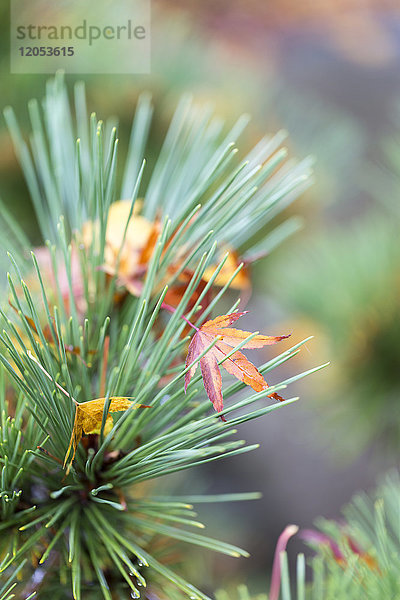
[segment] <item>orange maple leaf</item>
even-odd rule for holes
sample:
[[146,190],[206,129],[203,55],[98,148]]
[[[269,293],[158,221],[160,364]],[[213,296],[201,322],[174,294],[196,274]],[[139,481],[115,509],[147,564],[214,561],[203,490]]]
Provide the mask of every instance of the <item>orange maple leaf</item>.
[[[251,295],[251,284],[249,276],[248,268],[244,266],[236,275],[232,281],[232,277],[239,266],[241,262],[236,252],[231,249],[226,249],[229,253],[222,268],[213,282],[213,287],[209,288],[201,303],[200,310],[195,314],[198,319],[202,313],[210,303],[213,296],[214,287],[223,287],[230,281],[230,288],[243,291],[247,297]],[[179,304],[194,274],[194,270],[186,268],[180,274],[177,280],[168,290],[164,299],[165,302],[176,308]],[[191,296],[186,306],[186,311],[191,311],[195,305],[214,273],[217,265],[212,265],[205,270],[197,286],[193,291]],[[178,264],[169,267],[169,274],[172,275],[178,266]],[[187,335],[188,331],[184,330],[184,335]]]
[[[130,219],[131,202],[127,200],[120,200],[111,204],[109,211],[106,232],[106,240],[102,270],[110,276],[117,276],[117,282],[131,295],[140,296],[150,260],[155,248],[161,229],[161,220],[157,217],[153,223],[139,213],[143,203],[140,199],[136,203]],[[230,280],[241,261],[234,249],[226,247],[221,250],[221,255],[229,250],[229,255],[214,282],[215,286],[222,287]],[[176,281],[167,293],[168,297],[166,301],[173,306],[177,306],[185,292],[188,283],[194,274],[194,270],[186,269],[178,277]],[[86,249],[98,245],[99,227],[99,222],[88,221],[82,227],[82,242]],[[165,279],[159,283],[160,291],[176,272],[187,257],[190,251],[189,247],[182,247],[173,262],[169,266]],[[230,288],[250,291],[251,286],[247,268],[243,267],[230,284]],[[206,269],[197,289],[193,293],[188,306],[189,311],[206,285],[213,275],[216,265],[212,265]],[[168,248],[174,239],[179,228],[178,226],[167,242],[164,251]]]
[[[257,392],[265,390],[269,387],[261,374],[242,352],[236,351],[228,358],[224,360],[233,348],[253,334],[249,332],[228,327],[246,313],[242,312],[219,316],[206,322],[197,330],[190,343],[186,360],[186,367],[190,366],[216,338],[220,338],[215,344],[199,361],[205,390],[216,411],[220,412],[223,408],[222,379],[218,363],[223,360],[222,367],[231,374],[251,387]],[[277,336],[267,336],[258,334],[241,347],[245,349],[253,349],[276,343],[290,336],[287,335]],[[185,391],[198,366],[198,361],[187,372],[185,378]],[[282,402],[283,399],[275,393],[269,396]]]
[[[214,285],[218,287],[223,287],[230,281],[234,273],[242,262],[243,266],[231,282],[229,288],[237,290],[251,292],[251,283],[249,271],[249,265],[245,263],[239,256],[236,250],[228,246],[223,246],[219,254],[219,258],[222,259],[225,253],[229,252],[224,264],[214,281]],[[208,282],[213,275],[217,265],[212,265],[206,269],[202,277],[204,281]]]

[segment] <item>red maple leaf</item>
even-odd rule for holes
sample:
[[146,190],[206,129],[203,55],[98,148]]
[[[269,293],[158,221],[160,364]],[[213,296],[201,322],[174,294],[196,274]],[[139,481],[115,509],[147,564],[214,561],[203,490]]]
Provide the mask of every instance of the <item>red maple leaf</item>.
[[[240,342],[251,336],[251,332],[244,331],[229,327],[245,313],[240,312],[220,316],[206,322],[197,330],[190,343],[186,360],[186,367],[190,366],[216,338],[220,338],[216,343],[199,361],[204,385],[207,395],[218,413],[223,409],[222,378],[218,363],[224,359]],[[226,371],[253,388],[257,392],[265,390],[269,387],[261,374],[242,352],[236,351],[227,359],[221,365]],[[258,334],[241,347],[245,349],[253,349],[276,343],[290,336],[286,335],[278,336],[267,336]],[[198,361],[187,372],[185,378],[185,391],[197,368]],[[281,401],[283,400],[277,393],[272,393],[269,397]]]

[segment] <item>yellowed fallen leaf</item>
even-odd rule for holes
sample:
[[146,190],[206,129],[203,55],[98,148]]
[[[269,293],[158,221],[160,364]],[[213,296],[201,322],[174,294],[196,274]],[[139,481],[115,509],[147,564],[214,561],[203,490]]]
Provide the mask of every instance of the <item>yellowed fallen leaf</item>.
[[[214,285],[221,287],[225,286],[231,278],[236,270],[242,262],[239,257],[236,251],[228,247],[224,247],[221,252],[221,259],[227,250],[229,252],[228,256],[223,266],[214,281]],[[242,268],[231,282],[230,287],[231,289],[244,290],[250,290],[251,284],[247,267],[243,266]],[[206,269],[203,275],[203,280],[208,282],[214,274],[215,269],[215,265],[212,265]]]
[[[76,408],[74,424],[69,446],[66,453],[63,466],[65,467],[72,448],[73,452],[72,457],[67,468],[67,474],[75,457],[76,451],[83,434],[100,434],[104,407],[106,398],[99,398],[83,403],[76,403]],[[109,412],[106,419],[104,430],[106,436],[111,430],[113,426],[113,420],[110,413],[125,411],[132,407],[133,409],[144,408],[148,406],[140,404],[135,404],[126,397],[112,397],[109,408]]]
[[[146,248],[154,228],[154,224],[138,213],[141,204],[136,201],[133,213],[130,218],[126,233],[124,244],[121,249],[122,242],[131,207],[131,200],[120,200],[112,204],[109,210],[106,232],[106,242],[104,252],[104,261],[103,269],[109,274],[113,275],[116,271],[118,255],[119,255],[118,277],[124,281],[134,280],[140,277],[141,273],[142,253]],[[82,227],[82,242],[86,248],[90,248],[98,240],[99,232],[99,222],[88,221]]]

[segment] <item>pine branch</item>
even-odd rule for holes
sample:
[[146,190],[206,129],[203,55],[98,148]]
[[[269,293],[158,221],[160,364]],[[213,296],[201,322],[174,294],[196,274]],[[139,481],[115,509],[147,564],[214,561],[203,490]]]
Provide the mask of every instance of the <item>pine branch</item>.
[[[150,98],[144,94],[137,105],[125,164],[121,170],[116,127],[87,114],[83,85],[75,86],[75,111],[71,110],[61,74],[48,84],[43,111],[35,100],[29,106],[32,131],[29,143],[25,142],[12,109],[6,109],[6,117],[29,188],[45,245],[32,253],[32,264],[20,258],[27,250],[25,236],[7,216],[15,238],[9,276],[9,305],[3,307],[0,359],[4,381],[1,414],[2,513],[0,549],[7,557],[1,568],[8,574],[13,565],[25,560],[21,569],[25,582],[33,581],[38,559],[44,584],[37,588],[42,598],[52,597],[64,580],[77,600],[91,598],[140,597],[141,590],[149,586],[148,599],[168,588],[168,599],[187,597],[205,600],[209,597],[186,581],[178,567],[181,546],[198,546],[235,557],[248,555],[243,549],[199,533],[204,527],[188,502],[157,496],[157,478],[256,449],[235,437],[237,425],[267,414],[296,400],[266,405],[269,396],[316,369],[291,377],[256,393],[243,395],[245,380],[226,387],[225,424],[209,411],[210,405],[199,379],[193,378],[188,393],[184,393],[186,330],[188,323],[198,329],[225,295],[236,311],[239,300],[232,297],[233,289],[249,290],[249,277],[237,252],[244,245],[251,249],[251,240],[274,215],[305,188],[310,163],[284,164],[285,152],[279,150],[281,137],[263,140],[240,162],[234,144],[247,119],[241,119],[225,136],[213,117],[184,98],[175,114],[152,173],[146,173],[145,151],[152,113]],[[265,363],[260,371],[269,373],[300,351],[302,341]],[[267,239],[265,248],[272,248],[295,228],[289,223]],[[233,348],[227,359],[237,356],[240,348],[256,339],[253,333]],[[73,462],[63,469],[70,449]],[[195,360],[200,360],[211,349],[211,345]],[[55,570],[61,574],[56,582],[52,574]]]

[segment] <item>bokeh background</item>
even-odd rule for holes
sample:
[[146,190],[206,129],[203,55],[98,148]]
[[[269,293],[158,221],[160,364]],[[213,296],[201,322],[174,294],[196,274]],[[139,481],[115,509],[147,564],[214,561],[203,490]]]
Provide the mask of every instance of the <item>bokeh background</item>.
[[[150,157],[160,144],[174,106],[182,93],[190,92],[199,103],[211,102],[218,114],[231,123],[244,111],[253,117],[242,143],[245,150],[265,133],[287,129],[289,153],[300,158],[312,154],[315,158],[315,183],[289,210],[303,219],[303,229],[253,268],[254,293],[249,306],[256,328],[272,334],[290,332],[294,343],[311,334],[315,336],[297,360],[285,366],[285,376],[330,360],[332,366],[300,383],[289,395],[301,395],[301,401],[264,419],[241,427],[239,434],[250,443],[261,443],[260,450],[198,471],[189,478],[164,484],[190,493],[261,490],[263,497],[259,502],[207,507],[201,514],[213,534],[248,548],[253,556],[248,561],[198,555],[192,569],[198,584],[206,580],[211,588],[245,581],[255,593],[265,590],[277,536],[289,522],[308,529],[317,516],[338,517],[342,505],[358,490],[372,488],[378,474],[398,464],[400,441],[400,325],[399,302],[400,280],[399,218],[400,164],[400,9],[398,3],[387,0],[321,0],[317,3],[304,0],[232,0],[228,2],[213,0],[152,0],[152,73],[145,76],[85,75],[90,107],[102,116],[118,115],[122,147],[126,144],[137,95],[145,89],[150,90],[157,106],[151,134]],[[28,130],[27,100],[43,95],[47,75],[9,75],[7,6],[1,3],[0,72],[1,105],[13,104],[23,126]],[[2,119],[0,125],[0,194],[28,230],[32,243],[40,243],[25,185]],[[294,553],[305,547],[294,539],[289,549]],[[274,353],[270,348],[260,360]]]

